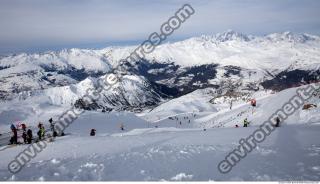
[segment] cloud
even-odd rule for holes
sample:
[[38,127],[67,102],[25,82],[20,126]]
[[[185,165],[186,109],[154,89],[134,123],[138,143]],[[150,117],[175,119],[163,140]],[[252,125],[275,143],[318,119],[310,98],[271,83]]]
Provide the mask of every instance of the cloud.
[[276,0],[263,1],[257,0],[176,0],[124,0],[120,1],[116,0],[54,0],[30,0],[26,1],[22,0],[0,0],[0,23],[1,27],[0,36],[0,52],[34,51],[48,49],[59,49],[65,47],[77,47],[114,44],[119,43],[125,44],[146,39],[150,33],[158,30],[161,24],[169,18],[178,9],[185,3],[190,3],[196,11],[196,14],[189,20],[176,32],[172,35],[172,39],[180,39],[192,36],[197,36],[203,34],[212,34],[223,31],[230,28],[240,32],[252,34],[262,34],[290,30],[296,32],[306,32],[318,34],[320,30],[319,11],[320,5],[320,1],[314,0],[308,0],[304,1],[296,0],[284,0],[280,1]]

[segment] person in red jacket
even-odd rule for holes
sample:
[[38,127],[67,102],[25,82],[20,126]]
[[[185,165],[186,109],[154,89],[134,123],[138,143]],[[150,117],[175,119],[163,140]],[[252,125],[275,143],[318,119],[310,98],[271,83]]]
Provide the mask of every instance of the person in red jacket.
[[251,99],[251,105],[254,107],[256,107],[256,99]]

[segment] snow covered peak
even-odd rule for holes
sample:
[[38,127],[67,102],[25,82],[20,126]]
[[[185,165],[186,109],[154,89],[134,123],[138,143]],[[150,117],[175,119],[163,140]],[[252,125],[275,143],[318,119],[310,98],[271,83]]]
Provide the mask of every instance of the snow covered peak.
[[277,33],[275,33],[267,35],[265,38],[271,41],[276,42],[286,41],[291,42],[301,43],[305,43],[307,41],[312,41],[319,40],[319,38],[320,37],[307,34],[299,34],[293,33],[289,31],[285,31],[287,32]]
[[110,70],[110,65],[104,56],[98,50],[78,49],[64,49],[58,52],[50,51],[39,53],[29,54],[23,53],[15,55],[11,55],[0,59],[0,67],[12,67],[21,65],[29,63],[34,65],[43,67],[48,68],[55,68],[64,69],[70,67],[75,68],[79,70],[92,71],[101,71],[105,72]]
[[[160,64],[159,67],[169,63],[181,67],[193,67],[203,65],[208,65],[233,66],[251,70],[266,71],[270,72],[274,74],[288,69],[292,70],[299,69],[319,68],[320,52],[320,37],[306,34],[295,34],[290,32],[276,33],[260,37],[255,37],[236,32],[230,29],[226,32],[214,35],[206,35],[199,37],[195,37],[173,43],[165,43],[159,46],[151,53],[146,55],[144,59],[149,64]],[[7,56],[0,58],[0,84],[5,97],[12,93],[17,92],[39,89],[45,89],[51,87],[63,86],[76,83],[89,76],[97,77],[106,73],[116,66],[117,66],[120,60],[124,59],[132,53],[137,46],[121,46],[117,47],[108,47],[100,50],[88,49],[67,49],[55,52],[51,51],[41,53],[27,54],[25,53]],[[137,66],[136,63],[131,63]]]
[[233,30],[230,29],[228,30],[227,31],[223,33],[219,33],[215,35],[215,39],[218,41],[222,42],[234,40],[241,41],[248,41],[252,40],[246,35],[241,33],[236,32]]
[[305,34],[294,34],[290,32],[281,33],[277,33],[265,36],[249,36],[230,30],[226,31],[226,32],[214,35],[204,35],[200,37],[194,37],[186,40],[168,44],[164,44],[157,47],[153,53],[147,55],[145,59],[163,63],[169,61],[181,66],[195,66],[205,64],[218,64],[224,66],[235,66],[249,69],[274,71],[275,70],[284,70],[293,65],[297,68],[314,64],[319,64],[319,60],[314,58],[319,58],[320,40],[317,36],[313,36]]
[[298,33],[294,33],[290,31],[269,34],[265,36],[256,36],[248,35],[234,31],[230,29],[222,33],[218,33],[214,35],[203,35],[200,37],[196,37],[189,39],[194,41],[201,42],[209,42],[216,43],[232,41],[241,42],[248,42],[258,40],[275,42],[273,43],[281,42],[287,42],[304,43],[308,41],[320,41],[320,37],[315,35],[312,35],[304,33],[302,34]]
[[258,40],[261,41],[270,41],[274,43],[281,42],[287,42],[304,43],[308,41],[320,41],[320,37],[316,35],[313,35],[305,33],[294,33],[290,31],[288,31],[276,33],[269,34],[265,36],[256,36],[248,35],[234,31],[230,29],[222,33],[218,33],[214,35],[203,35],[200,37],[195,37],[188,40],[192,40],[200,42],[210,42],[215,43],[232,41],[241,42],[249,42]]

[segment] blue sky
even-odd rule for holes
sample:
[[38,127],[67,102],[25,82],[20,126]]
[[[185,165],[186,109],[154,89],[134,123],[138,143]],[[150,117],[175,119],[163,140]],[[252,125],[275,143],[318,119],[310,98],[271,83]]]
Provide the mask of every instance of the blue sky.
[[75,47],[84,48],[98,48],[111,45],[124,45],[137,44],[148,37],[150,33],[158,31],[161,24],[174,14],[183,4],[188,3],[194,7],[196,13],[169,38],[173,41],[204,34],[213,34],[231,29],[247,34],[262,35],[274,32],[290,31],[295,32],[305,32],[320,35],[320,1],[316,0],[222,0],[101,0],[0,0],[0,53],[33,52]]

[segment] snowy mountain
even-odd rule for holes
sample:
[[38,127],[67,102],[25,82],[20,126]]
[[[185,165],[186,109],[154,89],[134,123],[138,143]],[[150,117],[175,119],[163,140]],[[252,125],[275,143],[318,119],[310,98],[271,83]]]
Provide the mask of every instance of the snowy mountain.
[[241,33],[236,32],[232,30],[229,30],[223,33],[219,33],[214,36],[216,37],[214,37],[216,41],[220,42],[233,41],[231,40],[242,41],[247,41],[245,42],[252,40],[253,38],[252,36],[248,36]]
[[50,52],[38,54],[24,54],[13,55],[5,57],[0,60],[0,74],[1,78],[0,83],[2,87],[0,96],[4,99],[9,98],[12,93],[16,93],[41,89],[45,89],[57,86],[63,86],[80,82],[89,76],[93,76],[95,77],[100,76],[104,73],[108,72],[111,68],[110,63],[108,62],[102,57],[97,54],[97,51],[89,50],[69,49],[71,50],[65,50],[58,52]]
[[[242,34],[228,29],[227,32],[209,36],[194,37],[180,42],[162,44],[153,52],[140,60],[133,63],[124,63],[120,68],[124,69],[127,74],[122,83],[102,101],[98,104],[108,109],[123,109],[140,111],[149,107],[154,107],[163,101],[185,95],[198,89],[213,88],[219,91],[225,91],[230,88],[255,91],[262,89],[282,90],[287,88],[317,80],[320,74],[320,37],[306,34],[295,34],[290,32],[276,33],[260,37]],[[24,99],[41,94],[48,97],[56,105],[74,105],[88,86],[83,87],[82,92],[72,89],[91,81],[93,87],[98,77],[102,77],[116,67],[119,61],[129,55],[136,47],[132,46],[129,47],[110,47],[100,50],[74,49],[64,50],[57,52],[50,52],[31,54],[20,54],[5,56],[0,59],[0,98],[5,101],[9,101],[15,98]]]

